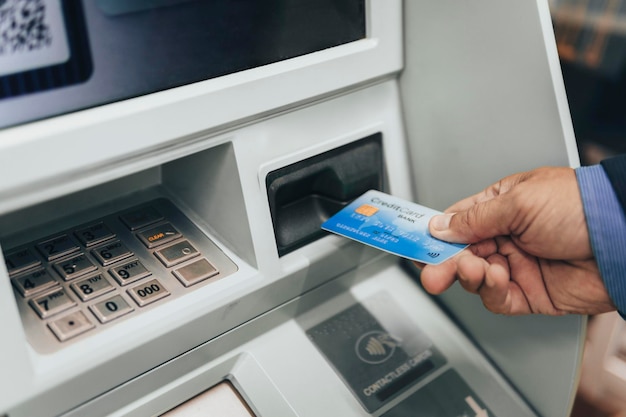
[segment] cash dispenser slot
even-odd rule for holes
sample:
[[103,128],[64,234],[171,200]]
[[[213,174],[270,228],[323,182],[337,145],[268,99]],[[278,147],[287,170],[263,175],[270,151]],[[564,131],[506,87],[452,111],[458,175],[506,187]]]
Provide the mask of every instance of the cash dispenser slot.
[[382,141],[382,133],[377,133],[357,141],[270,172],[266,178],[269,203],[278,252],[282,256],[317,239],[327,233],[319,229],[322,223],[361,194],[370,189],[382,190],[385,186]]

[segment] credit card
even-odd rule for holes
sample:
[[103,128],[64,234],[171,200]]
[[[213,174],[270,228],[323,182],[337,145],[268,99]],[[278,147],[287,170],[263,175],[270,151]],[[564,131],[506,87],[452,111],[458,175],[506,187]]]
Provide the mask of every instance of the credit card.
[[376,190],[370,190],[356,199],[321,225],[323,229],[393,254],[412,260],[427,264],[438,264],[443,262],[466,248],[467,244],[450,243],[435,238],[428,232],[428,223],[432,217],[440,212],[424,206],[398,198]]

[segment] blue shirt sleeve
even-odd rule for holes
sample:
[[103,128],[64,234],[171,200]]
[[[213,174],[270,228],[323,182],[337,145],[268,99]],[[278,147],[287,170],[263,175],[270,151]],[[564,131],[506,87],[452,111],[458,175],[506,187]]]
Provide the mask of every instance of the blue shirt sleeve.
[[609,295],[622,317],[626,319],[626,216],[609,180],[604,169],[599,165],[576,168],[576,174],[580,190],[593,253],[594,253],[602,278]]

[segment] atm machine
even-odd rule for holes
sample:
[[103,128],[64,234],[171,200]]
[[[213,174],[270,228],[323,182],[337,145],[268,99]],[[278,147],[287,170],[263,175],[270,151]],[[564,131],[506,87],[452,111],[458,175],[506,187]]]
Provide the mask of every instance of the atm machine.
[[419,271],[401,259],[320,230],[320,223],[366,190],[377,189],[439,210],[505,175],[543,165],[577,165],[578,157],[558,62],[547,1],[491,0],[282,0],[267,3],[250,0],[37,0],[0,2],[0,275],[0,417],[236,415],[286,417],[300,416],[568,417],[576,390],[585,317],[503,317],[486,312],[479,300],[455,287],[440,297],[429,297],[419,285]]

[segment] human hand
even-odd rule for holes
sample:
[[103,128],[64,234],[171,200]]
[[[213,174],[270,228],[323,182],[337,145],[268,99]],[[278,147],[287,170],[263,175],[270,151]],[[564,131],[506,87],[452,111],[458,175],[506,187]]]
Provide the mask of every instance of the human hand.
[[593,314],[616,310],[605,288],[592,252],[581,199],[574,170],[567,168],[542,168],[506,177],[477,194],[460,201],[446,210],[446,214],[433,217],[429,225],[432,236],[446,241],[473,244],[459,255],[439,265],[424,265],[421,275],[422,285],[431,294],[441,294],[457,280],[466,291],[478,294],[486,307],[493,312],[511,315],[536,313],[554,315],[570,313]]

